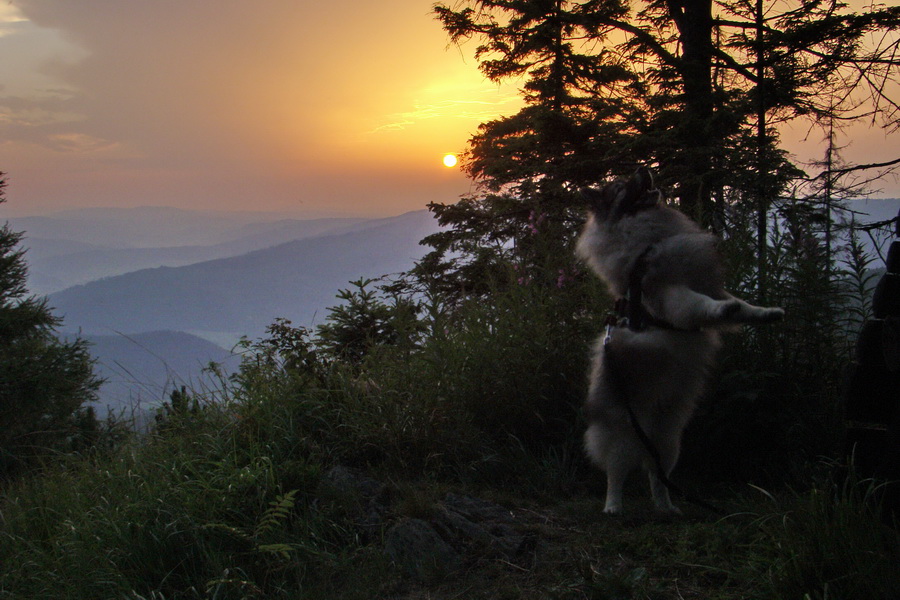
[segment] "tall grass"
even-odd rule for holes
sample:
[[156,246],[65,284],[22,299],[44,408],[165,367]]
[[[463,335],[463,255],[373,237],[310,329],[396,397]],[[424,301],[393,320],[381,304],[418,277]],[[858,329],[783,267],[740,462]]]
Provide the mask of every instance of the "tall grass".
[[900,537],[892,516],[885,517],[879,502],[879,483],[871,480],[859,480],[850,472],[832,468],[826,480],[807,491],[787,495],[753,524],[758,530],[750,551],[756,569],[763,575],[772,598],[791,598],[818,600],[890,599],[900,597]]
[[330,578],[319,575],[339,568],[342,560],[359,548],[349,527],[322,506],[315,508],[310,504],[323,464],[297,451],[294,437],[282,438],[283,424],[278,421],[247,423],[247,417],[218,404],[178,423],[169,423],[164,433],[131,440],[114,455],[60,466],[42,476],[26,479],[3,491],[0,555],[0,597],[23,598],[194,598],[295,597],[296,590],[330,585]]

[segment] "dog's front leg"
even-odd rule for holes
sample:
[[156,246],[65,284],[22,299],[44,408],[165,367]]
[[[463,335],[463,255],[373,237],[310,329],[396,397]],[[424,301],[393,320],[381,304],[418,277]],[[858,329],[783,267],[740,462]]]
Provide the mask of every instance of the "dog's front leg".
[[726,318],[735,323],[757,323],[761,324],[774,322],[783,318],[784,314],[784,310],[780,308],[757,307],[746,302],[725,292],[726,302],[729,308],[726,311]]
[[663,319],[680,329],[719,328],[747,323],[768,323],[781,319],[785,313],[782,309],[757,307],[735,297],[725,294],[723,299],[715,299],[684,286],[677,285],[664,288],[657,299],[650,299],[649,306],[651,312],[655,317]]
[[694,291],[686,286],[680,285],[666,286],[660,293],[658,298],[649,298],[649,304],[650,312],[656,317],[667,321],[679,329],[693,330],[725,323],[730,321],[729,316],[740,309],[737,299],[723,300],[716,300],[706,295]]

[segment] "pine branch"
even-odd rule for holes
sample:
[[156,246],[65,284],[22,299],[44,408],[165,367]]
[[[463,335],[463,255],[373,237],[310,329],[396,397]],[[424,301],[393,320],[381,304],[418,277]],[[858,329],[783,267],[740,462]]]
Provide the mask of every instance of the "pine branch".
[[900,158],[890,161],[879,163],[873,163],[858,165],[854,165],[838,169],[833,169],[829,171],[824,171],[814,178],[809,179],[810,181],[828,176],[838,176],[858,171],[862,171],[872,169],[891,167],[900,164]]

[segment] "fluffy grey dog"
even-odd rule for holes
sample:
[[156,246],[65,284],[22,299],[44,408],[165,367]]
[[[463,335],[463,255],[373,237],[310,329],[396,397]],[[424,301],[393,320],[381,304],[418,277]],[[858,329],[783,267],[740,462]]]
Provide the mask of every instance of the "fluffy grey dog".
[[659,455],[662,469],[667,476],[677,462],[682,433],[701,395],[721,340],[719,332],[752,323],[769,323],[783,317],[783,309],[755,307],[725,292],[716,238],[678,211],[663,205],[649,170],[642,168],[628,181],[616,181],[599,190],[584,190],[589,206],[588,219],[575,251],[607,285],[613,296],[628,297],[630,323],[614,326],[596,344],[586,408],[589,425],[584,437],[587,454],[607,475],[606,513],[621,512],[624,481],[631,471],[641,468],[648,472],[654,504],[659,511],[677,513],[665,485],[657,475],[654,463],[630,421],[627,405]]

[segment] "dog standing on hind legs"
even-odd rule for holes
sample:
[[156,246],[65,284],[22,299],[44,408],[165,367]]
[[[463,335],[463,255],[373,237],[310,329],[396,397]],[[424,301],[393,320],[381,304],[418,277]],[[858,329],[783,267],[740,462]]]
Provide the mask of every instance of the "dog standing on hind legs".
[[642,469],[648,473],[655,509],[668,513],[680,512],[671,502],[668,488],[658,475],[656,461],[631,422],[632,415],[658,456],[659,468],[667,478],[678,459],[682,434],[705,387],[720,341],[720,331],[733,329],[743,324],[769,323],[783,318],[783,309],[752,306],[726,292],[716,238],[680,212],[662,204],[660,192],[654,188],[651,171],[641,167],[629,181],[616,181],[599,190],[583,190],[589,206],[588,220],[577,243],[576,252],[606,284],[613,295],[624,299],[627,322],[618,321],[595,345],[586,410],[585,449],[592,462],[607,473],[606,513],[621,513],[625,479],[631,471]]

